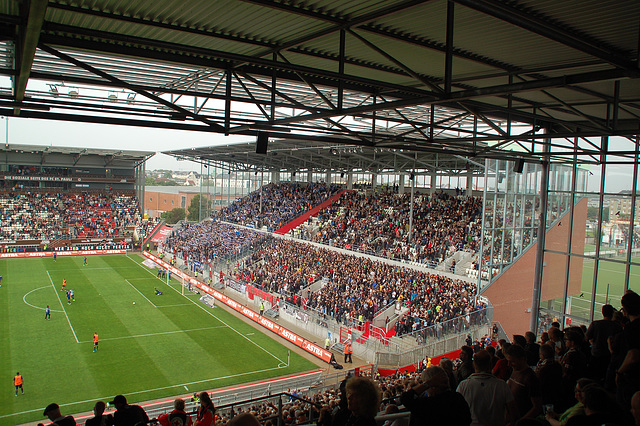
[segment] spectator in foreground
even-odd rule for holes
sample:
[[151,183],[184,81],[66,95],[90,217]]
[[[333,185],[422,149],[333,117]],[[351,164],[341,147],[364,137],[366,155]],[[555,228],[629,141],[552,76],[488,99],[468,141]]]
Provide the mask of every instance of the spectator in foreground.
[[628,424],[627,420],[618,406],[608,392],[603,388],[597,385],[593,385],[585,388],[583,398],[585,415],[576,415],[572,417],[567,421],[566,426],[599,426],[605,424],[621,425]]
[[242,413],[232,418],[227,424],[227,426],[261,426],[259,421],[254,414],[250,413]]
[[633,416],[634,420],[636,426],[640,426],[640,391],[636,392],[632,398],[631,403],[631,412]]
[[527,418],[534,418],[540,414],[542,406],[539,382],[537,377],[527,363],[525,350],[520,346],[514,344],[508,348],[505,355],[510,367],[512,368],[512,372],[507,382],[511,390],[518,408],[518,419]]
[[104,416],[104,412],[106,408],[106,404],[102,401],[97,401],[94,406],[93,410],[94,414],[94,417],[86,421],[85,426],[107,426],[113,424],[113,416],[110,414]]
[[174,400],[174,409],[169,413],[162,414],[158,418],[159,423],[163,426],[174,426],[178,425],[185,426],[191,426],[193,422],[191,418],[185,411],[185,402],[182,398],[178,398]]
[[621,303],[624,313],[628,318],[630,322],[624,327],[623,333],[623,343],[626,354],[616,374],[617,396],[618,401],[623,404],[625,408],[629,409],[631,398],[635,392],[640,391],[640,295],[630,290],[628,290],[622,298]]
[[[468,404],[462,395],[451,390],[446,372],[440,366],[432,366],[423,371],[421,377],[423,382],[401,394],[401,400],[403,404],[411,413],[409,426],[436,425],[466,426],[470,424],[472,419]],[[427,397],[422,395],[426,391]]]
[[591,346],[590,371],[593,378],[603,383],[608,365],[611,358],[611,354],[609,350],[607,341],[609,336],[613,336],[621,332],[622,328],[620,324],[613,320],[615,310],[613,306],[609,304],[602,305],[602,313],[603,319],[594,321],[589,326],[586,335],[586,339],[590,342]]
[[542,399],[542,403],[546,405],[552,404],[560,411],[562,407],[560,402],[564,399],[562,393],[562,367],[555,359],[554,348],[549,345],[541,345],[539,356],[540,360],[534,370],[539,380]]
[[593,380],[582,378],[576,383],[575,392],[575,397],[578,402],[577,403],[560,414],[558,414],[553,411],[548,411],[545,416],[545,419],[549,422],[551,426],[565,426],[569,419],[574,416],[585,414],[584,407],[584,399],[585,389],[588,387],[596,384]]
[[[376,426],[375,416],[377,415],[381,401],[381,392],[379,387],[372,379],[365,377],[359,376],[349,378],[346,383],[346,388],[347,406],[351,414],[346,424],[350,426]],[[334,426],[344,426],[342,425],[334,424]]]
[[194,426],[214,426],[215,422],[215,416],[216,410],[213,403],[210,398],[209,394],[206,392],[202,392],[199,394],[201,407],[198,411],[196,421]]
[[461,362],[458,366],[455,373],[456,377],[457,383],[459,383],[468,378],[474,372],[473,367],[473,350],[470,345],[466,345],[461,347],[460,358]]
[[144,409],[138,405],[129,405],[125,396],[121,395],[117,395],[111,403],[116,408],[116,412],[114,414],[113,426],[134,426],[141,422],[148,423],[149,419]]
[[71,416],[62,416],[59,406],[55,403],[50,403],[45,409],[43,415],[47,417],[52,421],[54,426],[75,426],[76,424],[75,419]]
[[491,355],[485,350],[480,350],[473,358],[474,373],[466,380],[460,383],[457,390],[465,399],[469,406],[473,425],[500,426],[515,422],[516,407],[513,395],[507,383],[491,374]]
[[456,378],[455,378],[453,361],[446,357],[441,358],[439,366],[443,368],[447,374],[449,380],[449,384],[451,389],[457,388],[458,382]]

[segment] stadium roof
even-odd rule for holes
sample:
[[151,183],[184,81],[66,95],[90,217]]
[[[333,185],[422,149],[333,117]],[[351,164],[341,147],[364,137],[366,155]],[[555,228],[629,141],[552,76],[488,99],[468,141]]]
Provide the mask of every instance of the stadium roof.
[[154,152],[99,149],[74,147],[43,146],[12,144],[1,144],[0,152],[6,163],[11,163],[25,165],[37,165],[57,167],[97,167],[120,168],[129,168],[139,165],[155,154]]
[[473,174],[484,173],[484,164],[464,157],[444,153],[438,154],[433,153],[384,148],[373,148],[356,145],[332,144],[302,140],[274,140],[269,142],[267,154],[257,154],[255,142],[196,148],[163,152],[179,159],[189,160],[236,171],[296,171],[321,173],[326,171],[339,172],[396,173],[417,170],[417,174],[431,173],[451,175],[463,174],[470,170]]
[[[460,156],[512,158],[511,150],[533,160],[578,156],[579,161],[602,162],[607,143],[589,137],[620,135],[632,137],[640,133],[640,72],[638,68],[640,4],[637,0],[349,0],[280,1],[270,0],[91,0],[0,1],[0,73],[12,79],[0,92],[0,115],[191,130],[228,134],[253,135],[266,130],[273,139],[309,141],[426,152],[449,152]],[[633,149],[617,156],[634,156]]]

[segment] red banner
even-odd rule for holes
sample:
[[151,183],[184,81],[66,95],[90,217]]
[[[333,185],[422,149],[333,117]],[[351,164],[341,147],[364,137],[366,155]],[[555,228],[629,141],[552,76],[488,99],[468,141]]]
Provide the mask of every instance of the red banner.
[[165,226],[163,225],[151,239],[150,241],[156,243],[164,239],[170,235],[172,231],[172,227]]
[[347,190],[343,190],[317,206],[309,210],[300,216],[291,221],[275,231],[276,234],[283,235],[307,221],[309,217],[317,215],[321,210],[327,207],[340,198],[340,196]]
[[154,256],[147,251],[143,251],[143,255],[165,268],[177,277],[183,278],[202,291],[210,295],[231,308],[297,346],[328,363],[332,357],[332,353],[262,316],[238,302],[204,284],[180,270],[172,266],[168,263]]

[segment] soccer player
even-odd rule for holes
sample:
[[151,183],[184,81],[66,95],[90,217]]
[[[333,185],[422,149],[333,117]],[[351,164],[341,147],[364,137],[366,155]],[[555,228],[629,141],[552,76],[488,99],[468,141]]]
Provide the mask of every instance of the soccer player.
[[51,319],[50,312],[50,308],[48,304],[45,310],[45,320],[49,320]]
[[71,292],[69,291],[67,291],[66,294],[68,301],[69,306],[71,303]]
[[18,394],[18,389],[20,389],[22,394],[24,394],[23,387],[23,379],[19,372],[17,372],[15,378],[14,376],[15,395],[17,398]]
[[84,262],[83,266],[87,266],[87,258],[88,257],[84,256]]
[[98,350],[99,337],[97,333],[98,332],[94,332],[93,343],[94,343],[94,347],[93,352],[99,351]]
[[63,282],[61,291],[66,291],[66,287],[67,283],[66,279],[63,279]]
[[70,289],[70,296],[72,301],[75,302],[75,297],[74,290],[72,289]]
[[53,261],[56,262],[57,257],[57,253],[55,250],[53,253]]

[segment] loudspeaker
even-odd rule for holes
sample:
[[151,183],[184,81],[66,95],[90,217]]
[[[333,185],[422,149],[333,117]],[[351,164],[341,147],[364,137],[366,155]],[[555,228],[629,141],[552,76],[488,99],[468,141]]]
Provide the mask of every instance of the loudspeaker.
[[518,159],[515,161],[514,168],[514,172],[517,173],[523,173],[524,161],[523,159]]
[[259,154],[265,154],[267,153],[268,141],[268,137],[269,137],[268,133],[264,132],[258,132],[257,138],[256,149],[256,153]]

